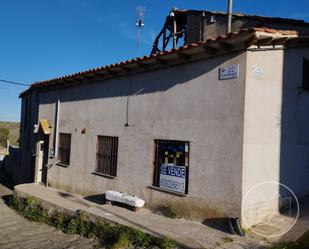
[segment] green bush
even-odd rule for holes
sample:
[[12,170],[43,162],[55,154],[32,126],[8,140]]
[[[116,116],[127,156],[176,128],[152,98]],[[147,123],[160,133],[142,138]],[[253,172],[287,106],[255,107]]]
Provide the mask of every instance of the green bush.
[[6,147],[7,143],[7,141],[9,138],[9,133],[10,133],[8,129],[6,128],[0,127],[0,146],[2,147]]
[[56,210],[50,214],[47,209],[43,208],[35,199],[30,197],[24,198],[14,196],[12,203],[12,207],[18,212],[26,218],[32,221],[43,222],[62,230],[64,233],[71,234],[78,234],[85,237],[99,238],[107,247],[116,249],[128,247],[132,245],[139,247],[148,248],[153,246],[165,249],[175,248],[174,241],[168,239],[158,238],[156,237],[133,228],[120,225],[113,225],[107,222],[101,221],[94,223],[88,220],[82,212],[74,216],[70,216],[61,211]]
[[125,234],[121,234],[117,240],[117,241],[114,242],[112,246],[113,249],[127,248],[131,245],[131,241],[129,237]]

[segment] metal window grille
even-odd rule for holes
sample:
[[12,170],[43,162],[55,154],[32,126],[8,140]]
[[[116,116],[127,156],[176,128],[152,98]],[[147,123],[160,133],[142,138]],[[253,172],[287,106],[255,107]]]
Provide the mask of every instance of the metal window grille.
[[61,133],[59,135],[58,158],[61,164],[70,165],[70,160],[71,142],[71,134]]
[[118,144],[118,137],[102,136],[98,136],[97,143],[96,163],[96,167],[95,171],[98,173],[116,177],[117,167]]
[[186,166],[186,189],[185,193],[187,194],[188,192],[189,158],[189,142],[184,141],[166,140],[155,140],[155,152],[154,171],[153,186],[160,187],[159,183],[160,181],[160,168],[162,164],[167,164],[175,166]]

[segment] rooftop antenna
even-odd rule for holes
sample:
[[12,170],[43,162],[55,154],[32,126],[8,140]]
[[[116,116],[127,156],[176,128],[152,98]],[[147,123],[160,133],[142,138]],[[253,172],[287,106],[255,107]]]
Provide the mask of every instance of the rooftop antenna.
[[140,34],[141,28],[145,26],[144,21],[144,19],[146,8],[145,6],[137,6],[136,9],[136,19],[137,35],[137,53],[138,55],[140,44]]
[[228,8],[227,23],[227,32],[226,36],[227,35],[231,32],[232,16],[232,10],[233,0],[228,0]]

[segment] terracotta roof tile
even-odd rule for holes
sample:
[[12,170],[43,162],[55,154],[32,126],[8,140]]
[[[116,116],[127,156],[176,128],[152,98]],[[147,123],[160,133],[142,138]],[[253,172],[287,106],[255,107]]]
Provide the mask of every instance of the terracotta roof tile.
[[[266,28],[253,28],[249,29],[245,29],[238,32],[229,33],[227,37],[223,36],[219,36],[215,39],[208,39],[205,41],[201,41],[197,43],[192,43],[186,46],[182,46],[178,48],[154,54],[147,56],[139,57],[116,63],[88,70],[81,72],[74,73],[69,75],[59,77],[39,82],[36,82],[31,85],[29,89],[20,94],[21,97],[29,91],[35,88],[39,88],[47,86],[58,83],[58,82],[79,76],[84,76],[90,73],[94,73],[102,71],[109,70],[123,66],[133,64],[137,62],[146,62],[150,60],[172,54],[176,54],[181,51],[181,52],[197,48],[201,46],[206,47],[212,43],[216,43],[220,41],[227,41],[232,38],[239,37],[243,34],[253,35],[257,32],[263,32],[273,34],[280,34],[284,36],[289,36],[298,35],[298,31],[288,30],[278,30]],[[282,40],[282,43],[289,42],[291,41]],[[254,39],[249,39],[252,45]],[[308,42],[308,39],[305,41]],[[248,46],[251,44],[247,44]]]

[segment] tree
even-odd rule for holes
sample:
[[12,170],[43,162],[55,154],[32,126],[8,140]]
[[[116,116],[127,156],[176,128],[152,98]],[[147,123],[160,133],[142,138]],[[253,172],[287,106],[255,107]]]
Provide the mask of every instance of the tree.
[[7,143],[7,141],[9,138],[9,130],[6,128],[0,128],[0,146],[2,147],[6,147]]

